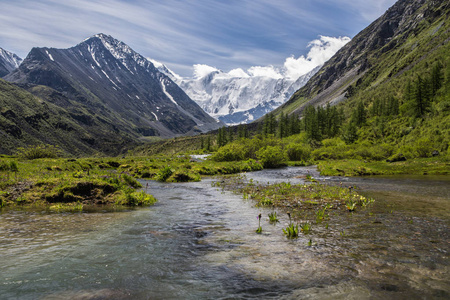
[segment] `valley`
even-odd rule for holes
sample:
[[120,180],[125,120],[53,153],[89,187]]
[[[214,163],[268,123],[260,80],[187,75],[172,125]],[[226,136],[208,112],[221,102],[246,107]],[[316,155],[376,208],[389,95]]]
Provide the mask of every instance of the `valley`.
[[[287,58],[283,66],[245,67],[225,71],[200,62],[194,65],[194,77],[182,77],[160,61],[141,55],[125,43],[105,33],[95,34],[70,47],[33,47],[25,59],[0,48],[0,244],[0,294],[7,299],[210,299],[240,298],[289,299],[447,299],[450,294],[449,244],[450,206],[450,4],[445,1],[421,0],[400,0],[364,29],[351,38],[322,36],[310,42],[308,55]],[[212,54],[234,60],[224,47],[212,50],[208,47],[199,51],[206,60]],[[180,15],[157,29],[164,30],[175,25],[194,26],[193,20],[185,25]],[[173,37],[158,41],[170,53]],[[148,41],[141,39],[135,45],[141,52]],[[197,41],[190,36],[188,45],[194,48]],[[241,27],[234,35],[245,34]]]

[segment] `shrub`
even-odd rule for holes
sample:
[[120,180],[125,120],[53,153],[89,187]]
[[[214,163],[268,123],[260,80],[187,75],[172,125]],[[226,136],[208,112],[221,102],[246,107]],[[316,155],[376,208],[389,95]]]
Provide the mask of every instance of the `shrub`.
[[0,161],[0,171],[9,171],[10,169],[10,164],[8,162],[4,161]]
[[218,151],[213,155],[211,159],[215,161],[239,161],[244,159],[245,157],[245,150],[244,146],[236,143],[232,143],[224,146],[218,149]]
[[341,139],[338,137],[334,137],[336,138],[326,139],[322,140],[322,143],[323,147],[335,147],[337,146],[342,147],[340,146],[345,146],[345,142]]
[[164,167],[158,171],[155,177],[155,179],[159,181],[164,182],[173,174],[173,171],[170,166],[166,166]]
[[416,152],[418,157],[430,157],[434,148],[433,149],[434,146],[432,142],[427,138],[422,138],[418,140],[417,140],[415,144],[414,143],[415,152]]
[[122,174],[122,177],[125,183],[126,183],[130,186],[134,188],[139,188],[143,186],[134,178],[126,174]]
[[286,149],[286,153],[290,161],[306,161],[310,159],[311,155],[311,148],[309,145],[301,144],[289,144]]
[[201,178],[200,178],[199,174],[195,173],[192,171],[185,169],[181,169],[183,170],[178,170],[174,172],[173,173],[168,180],[168,181],[173,182],[185,182],[200,181]]
[[280,146],[266,146],[256,152],[257,157],[265,168],[275,168],[283,166],[285,166],[287,158]]
[[116,203],[118,204],[132,206],[147,206],[152,205],[157,202],[156,198],[153,196],[144,192],[145,191],[135,192],[125,191],[123,197]]
[[57,146],[47,144],[47,145],[30,146],[30,147],[25,148],[21,147],[17,149],[17,154],[20,158],[32,160],[32,159],[47,158],[56,158],[60,156],[62,152]]

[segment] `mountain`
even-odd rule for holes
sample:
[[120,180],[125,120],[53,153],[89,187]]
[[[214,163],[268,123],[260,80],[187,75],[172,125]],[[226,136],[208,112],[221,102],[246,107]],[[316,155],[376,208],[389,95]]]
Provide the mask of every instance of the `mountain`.
[[219,70],[215,70],[199,78],[185,79],[174,77],[179,86],[210,115],[229,125],[252,122],[286,102],[294,92],[305,84],[313,74],[318,71],[319,67],[316,68],[295,80],[287,78],[277,78],[266,76],[251,76],[241,69],[239,74],[230,74]]
[[138,143],[132,137],[116,130],[114,122],[103,117],[89,112],[83,105],[69,99],[61,93],[46,86],[23,86],[31,91],[29,91],[0,79],[0,154],[10,154],[15,152],[18,147],[25,147],[29,145],[50,144],[59,146],[64,152],[74,155],[93,155],[99,153],[110,155],[116,155],[125,151]]
[[[446,1],[424,0],[399,0],[380,17],[359,33],[347,44],[343,47],[300,89],[281,107],[275,113],[301,114],[307,105],[323,106],[329,103],[333,105],[348,99],[367,99],[366,106],[370,106],[370,102],[381,92],[392,91],[392,96],[401,97],[403,88],[406,83],[406,73],[413,69],[418,73],[425,70],[415,69],[417,64],[429,58],[430,63],[438,59],[445,63],[448,59],[448,50],[450,37],[448,24],[450,2]],[[393,83],[399,80],[399,85],[392,89]],[[434,56],[438,51],[445,51],[438,55]]]
[[22,61],[22,59],[15,54],[7,51],[1,48],[0,49],[0,77],[2,77],[6,75],[17,68],[18,68]]
[[209,114],[230,125],[251,122],[259,118],[287,101],[293,93],[305,84],[333,54],[351,40],[347,36],[339,37],[319,36],[318,38],[309,42],[307,47],[310,48],[307,54],[296,57],[292,56],[287,58],[282,66],[278,67],[268,66],[253,66],[245,70],[238,68],[225,72],[214,67],[202,64],[194,64],[194,76],[189,78],[182,78],[160,63],[155,62],[155,66],[173,80],[195,101]]
[[31,92],[35,92],[34,85],[40,85],[52,88],[71,101],[59,104],[65,109],[72,108],[73,104],[81,105],[84,111],[108,124],[114,124],[113,131],[128,135],[133,141],[146,136],[172,137],[179,135],[190,135],[218,128],[222,125],[206,113],[193,101],[186,94],[182,89],[167,76],[156,69],[152,62],[139,54],[122,42],[104,34],[98,34],[69,49],[39,48],[33,48],[18,69],[4,77],[8,81],[22,86]]

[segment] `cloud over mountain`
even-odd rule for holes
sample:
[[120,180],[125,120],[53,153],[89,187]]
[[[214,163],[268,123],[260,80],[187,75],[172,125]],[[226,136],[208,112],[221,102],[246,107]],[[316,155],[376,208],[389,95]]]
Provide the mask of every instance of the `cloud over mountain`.
[[321,35],[318,39],[313,40],[308,43],[309,51],[306,56],[302,55],[297,58],[293,56],[286,58],[286,59],[282,67],[276,67],[271,65],[267,66],[253,66],[245,70],[241,68],[234,69],[228,72],[224,72],[215,67],[204,64],[194,64],[193,78],[198,80],[214,72],[219,72],[221,78],[232,78],[236,77],[240,78],[251,77],[266,77],[274,79],[280,79],[285,78],[289,80],[295,80],[301,76],[306,74],[315,68],[323,64],[329,59],[342,47],[351,40],[349,37],[330,37]]

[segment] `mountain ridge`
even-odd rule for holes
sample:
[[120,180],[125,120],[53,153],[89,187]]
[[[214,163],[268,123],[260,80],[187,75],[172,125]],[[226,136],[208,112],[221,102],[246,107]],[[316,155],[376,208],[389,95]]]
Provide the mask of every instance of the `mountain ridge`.
[[[337,104],[348,98],[350,93],[354,93],[356,88],[363,88],[361,84],[365,81],[365,85],[372,85],[369,77],[377,77],[375,66],[383,63],[381,58],[395,49],[401,47],[409,37],[420,31],[421,21],[430,22],[441,15],[440,14],[448,10],[449,5],[438,1],[417,0],[412,1],[399,0],[380,17],[359,33],[347,44],[338,51],[311,79],[305,86],[296,91],[288,101],[274,113],[290,113],[301,114],[307,105],[323,106],[328,103]],[[401,70],[387,66],[392,71],[384,76],[385,80],[397,74]],[[406,49],[397,56],[399,60],[415,49]],[[406,61],[404,66],[396,67],[405,70],[413,62]]]
[[218,122],[204,112],[168,77],[157,70],[151,62],[136,52],[124,43],[104,34],[97,34],[68,49],[40,48],[33,48],[18,69],[4,77],[8,81],[20,84],[29,83],[49,86],[86,105],[93,111],[97,113],[105,113],[116,122],[119,128],[136,137],[143,135],[170,137],[182,134],[193,134],[217,128]]

